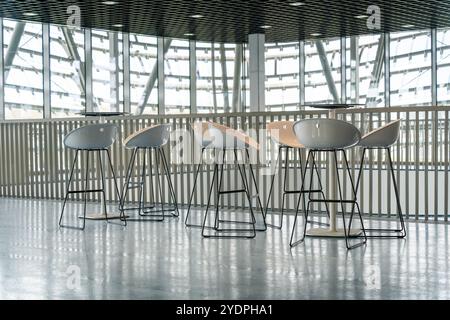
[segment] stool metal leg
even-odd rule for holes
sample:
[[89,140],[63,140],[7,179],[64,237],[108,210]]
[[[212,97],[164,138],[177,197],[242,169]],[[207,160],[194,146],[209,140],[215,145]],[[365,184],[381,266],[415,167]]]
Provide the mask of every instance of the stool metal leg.
[[127,173],[124,185],[123,184],[122,191],[120,201],[119,209],[121,210],[123,215],[125,216],[124,210],[125,211],[126,210],[124,207],[125,200],[128,193],[129,186],[131,178],[133,165],[135,160],[138,149],[139,148],[135,148],[132,153],[132,155],[129,162],[127,170]]
[[123,210],[120,210],[120,205],[121,197],[117,181],[114,169],[111,158],[110,154],[109,149],[107,149],[105,150],[107,155],[110,168],[112,175],[117,198],[119,201],[120,220],[123,221],[125,226],[127,225],[126,218],[126,217],[124,214]]
[[[267,229],[266,218],[264,208],[262,204],[259,191],[258,184],[255,177],[252,164],[251,165],[251,160],[249,152],[247,148],[245,150],[247,157],[250,173],[255,188],[257,201],[257,205],[259,205],[261,211],[261,215],[263,219],[264,227],[261,229],[256,229],[256,231],[266,231]],[[248,182],[247,183],[248,188],[247,189],[249,193],[251,191],[250,190]],[[250,200],[250,207],[252,207],[252,204]],[[244,169],[245,168],[245,164],[243,164]]]
[[[334,154],[337,182],[339,192],[340,202],[342,213],[343,224],[346,244],[347,249],[353,249],[361,246],[366,244],[367,239],[362,218],[357,201],[356,196],[356,190],[354,186],[346,155],[344,150],[338,150],[343,152],[346,165],[351,183],[354,196],[353,200],[344,200],[340,180],[337,156],[337,151],[333,151]],[[346,225],[345,214],[345,203],[351,203],[356,205],[358,209],[358,213],[360,218],[362,229],[364,235],[364,239],[363,241],[353,245],[350,244],[350,238],[355,238],[350,235],[350,229],[347,229]],[[357,235],[356,238],[359,238]]]
[[[265,212],[266,218],[268,213],[269,204],[273,191],[274,184],[275,178],[275,172],[272,176],[269,192],[266,204],[266,214]],[[280,146],[278,149],[278,153],[275,166],[278,167],[279,161],[279,159],[281,152],[282,147]],[[271,227],[278,229],[281,229],[282,225],[282,223],[281,221],[280,226],[275,226],[277,225],[267,223],[268,226]],[[282,212],[280,218],[282,222],[282,218],[283,210]],[[283,209],[283,207],[282,206],[282,211]]]
[[106,201],[107,201],[106,197],[105,186],[105,179],[104,175],[103,162],[101,156],[101,151],[99,150],[98,149],[97,154],[100,167],[101,176],[102,190],[101,192],[103,196],[103,209],[104,213],[107,223],[109,222],[107,212]]
[[[299,197],[297,203],[295,216],[290,239],[290,248],[294,247],[304,242],[306,235],[306,231],[308,218],[309,208],[306,207],[305,192],[306,194],[305,187],[305,180],[306,174],[312,153],[311,149],[308,153],[304,171],[302,167],[302,184]],[[294,236],[296,229],[300,204],[303,197],[304,224],[302,237],[298,240],[294,240]]]
[[188,221],[190,214],[192,203],[194,195],[196,188],[197,181],[199,173],[201,166],[203,163],[203,154],[205,149],[203,147],[201,150],[201,158],[196,170],[196,172],[194,178],[194,183],[192,191],[190,197],[187,211],[185,221],[185,226],[190,227],[202,227],[201,225],[197,225],[188,223]]
[[87,158],[86,163],[85,185],[85,188],[83,193],[84,199],[83,219],[83,225],[82,230],[86,229],[85,228],[86,215],[87,203],[87,196],[88,182],[89,176],[88,178],[89,172],[89,157],[90,151],[87,151],[86,158]]
[[62,225],[62,220],[64,213],[65,208],[67,200],[69,195],[70,185],[72,181],[75,164],[77,163],[79,150],[76,150],[75,156],[73,161],[71,170],[69,178],[66,189],[66,193],[64,199],[59,221],[59,225],[60,227],[64,227],[66,226]]
[[[210,193],[208,199],[208,204],[205,213],[202,229],[202,236],[206,238],[246,238],[244,239],[254,238],[256,234],[255,226],[256,220],[254,216],[248,182],[239,163],[236,150],[233,150],[238,168],[240,174],[244,189],[240,190],[232,190],[222,191],[223,174],[225,162],[225,154],[226,150],[224,148],[222,158],[222,163],[219,170],[219,164],[215,164],[213,179],[210,188]],[[252,223],[224,220],[219,220],[219,214],[220,198],[222,194],[240,193],[241,192],[245,192],[249,204]],[[216,197],[214,221],[214,226],[215,234],[206,234],[204,229],[207,229],[206,222],[209,214],[209,210],[213,187],[216,182],[218,184]],[[223,222],[240,224],[252,224],[252,229],[244,228],[219,228],[219,223],[223,223]],[[223,235],[223,233],[248,233],[243,235]],[[222,234],[217,234],[218,231]]]
[[172,181],[169,166],[167,160],[167,159],[162,148],[159,149],[161,156],[163,165],[165,173],[169,188],[169,195],[172,199],[175,210],[174,209],[175,213],[171,214],[175,217],[179,217],[178,203],[177,200],[176,195]]
[[[401,228],[398,229],[369,228],[365,230],[370,233],[379,233],[377,234],[370,234],[366,236],[369,238],[374,238],[383,239],[396,238],[400,239],[406,237],[406,228],[402,211],[400,201],[398,189],[396,180],[394,172],[390,149],[389,147],[385,148],[372,148],[378,150],[382,149],[386,150],[390,169],[389,167],[390,174],[392,178],[396,198],[397,208]],[[364,162],[364,158],[366,151],[370,148],[363,148],[360,165],[360,169],[358,175],[356,187],[356,192],[360,191],[359,190],[360,181],[363,169]],[[352,213],[350,223],[350,227],[352,222],[354,208],[352,208]],[[395,234],[379,234],[381,233],[397,233]]]

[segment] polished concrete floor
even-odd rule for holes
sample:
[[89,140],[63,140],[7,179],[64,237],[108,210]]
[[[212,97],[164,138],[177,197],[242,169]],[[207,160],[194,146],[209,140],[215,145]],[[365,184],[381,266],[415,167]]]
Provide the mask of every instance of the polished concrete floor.
[[[271,229],[252,240],[224,240],[202,239],[199,230],[184,228],[183,213],[179,219],[171,218],[162,223],[132,222],[126,227],[100,221],[88,221],[85,231],[58,228],[57,223],[61,202],[47,201],[1,199],[0,207],[0,299],[7,299],[450,299],[450,259],[449,226],[440,224],[408,223],[409,234],[407,240],[369,240],[367,246],[347,252],[343,240],[307,238],[305,243],[290,250],[289,242],[291,218],[283,231]],[[81,211],[80,204],[69,204],[67,220]],[[90,210],[100,209],[91,205]]]

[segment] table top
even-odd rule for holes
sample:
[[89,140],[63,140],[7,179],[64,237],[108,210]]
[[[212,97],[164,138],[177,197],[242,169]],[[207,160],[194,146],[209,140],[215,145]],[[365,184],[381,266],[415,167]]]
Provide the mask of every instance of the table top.
[[308,107],[320,109],[345,109],[353,107],[361,107],[366,105],[364,104],[340,104],[334,103],[332,104],[319,104],[305,105]]
[[100,117],[119,116],[126,115],[129,113],[123,112],[106,112],[92,111],[86,112],[88,111],[83,111],[78,114],[89,117]]

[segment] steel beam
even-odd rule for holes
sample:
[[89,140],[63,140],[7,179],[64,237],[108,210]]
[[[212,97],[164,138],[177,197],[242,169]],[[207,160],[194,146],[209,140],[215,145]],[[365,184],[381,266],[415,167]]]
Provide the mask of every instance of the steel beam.
[[51,76],[50,71],[51,73],[50,66],[50,27],[47,23],[42,25],[43,52],[43,118],[47,119],[51,118]]
[[119,91],[119,55],[118,36],[118,32],[109,32],[109,48],[110,72],[110,97],[112,101],[110,105],[110,110],[119,111],[120,98]]
[[[0,120],[4,120],[5,118],[5,114],[4,93],[4,72],[0,72]],[[0,48],[4,48],[3,39],[3,20],[0,16]],[[4,61],[3,58],[3,52],[0,52],[0,69],[3,70]]]
[[[136,115],[142,115],[145,108],[149,98],[157,80],[158,80],[158,76],[159,70],[158,65],[161,65],[161,58],[162,60],[162,67],[164,63],[164,56],[169,49],[172,41],[169,37],[163,40],[163,46],[162,51],[158,49],[158,56],[157,61],[154,66],[147,82],[141,99],[136,111]],[[159,87],[164,88],[164,83],[165,82],[161,81],[164,77],[159,80]],[[162,75],[164,71],[162,68]],[[158,41],[162,41],[159,38]],[[159,108],[163,107],[165,106],[161,106]],[[157,95],[160,96],[160,93]],[[160,97],[157,99],[160,100]],[[162,53],[162,57],[160,57],[161,55]]]
[[373,91],[378,88],[383,72],[383,68],[385,61],[384,57],[385,53],[385,39],[384,35],[380,35],[380,37],[376,54],[375,61],[373,67],[372,74],[371,72],[372,77],[370,82],[368,95],[366,105],[370,107],[373,102],[377,100],[378,94],[378,90],[375,96],[369,97],[371,91]]
[[80,80],[77,84],[79,85],[82,92],[84,94],[86,93],[85,78],[85,63],[81,59],[74,39],[72,35],[72,30],[67,27],[61,27],[64,39],[65,39],[65,45],[63,46],[68,56],[74,61],[78,61],[81,67],[76,69],[79,76]]
[[250,111],[253,112],[261,111],[265,111],[265,34],[249,34],[249,67],[250,89]]
[[230,112],[229,107],[229,101],[228,82],[227,75],[226,56],[225,47],[223,43],[221,43],[220,46],[220,61],[222,72],[222,90],[224,98],[224,112],[226,113]]
[[235,59],[234,70],[233,83],[232,112],[243,112],[241,105],[241,75],[243,56],[243,44],[236,44],[235,53]]
[[217,100],[216,91],[215,70],[215,45],[213,42],[211,45],[211,67],[212,83],[213,103],[213,107],[214,113],[217,113]]
[[[300,41],[299,46],[299,97],[300,105],[303,106],[305,105],[305,75],[306,77],[305,64],[306,59],[305,52],[305,43],[304,41]],[[299,107],[302,109],[305,107]]]
[[321,40],[316,40],[315,43],[324,74],[327,82],[328,87],[330,92],[333,97],[335,103],[339,103],[339,95],[332,76],[331,68],[328,61],[325,49]]
[[23,35],[26,23],[24,22],[17,22],[16,24],[8,46],[8,49],[5,56],[4,61],[4,79],[5,83],[6,83],[10,69],[13,63],[15,57],[18,51],[18,49],[22,35]]
[[190,74],[190,113],[195,114],[198,112],[197,107],[197,72],[196,49],[196,42],[190,39],[189,44],[189,52]]

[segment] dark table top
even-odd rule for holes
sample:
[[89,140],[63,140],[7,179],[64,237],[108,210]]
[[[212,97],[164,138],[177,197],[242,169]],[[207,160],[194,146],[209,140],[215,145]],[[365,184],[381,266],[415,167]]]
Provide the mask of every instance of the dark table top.
[[129,113],[123,112],[102,112],[96,111],[88,112],[84,111],[79,113],[81,115],[89,117],[100,117],[119,116],[126,115]]
[[305,105],[305,106],[313,108],[324,109],[343,109],[355,107],[362,107],[366,105],[364,104],[313,104],[309,105]]

